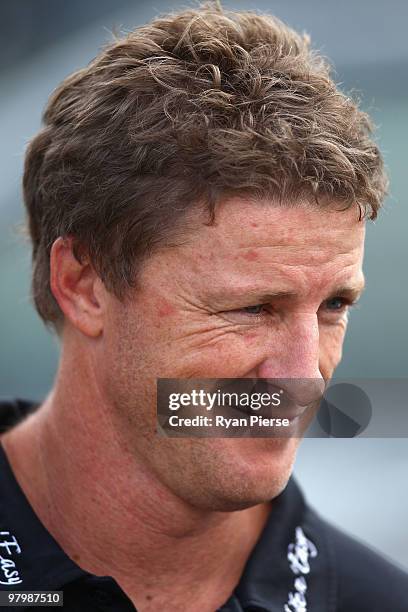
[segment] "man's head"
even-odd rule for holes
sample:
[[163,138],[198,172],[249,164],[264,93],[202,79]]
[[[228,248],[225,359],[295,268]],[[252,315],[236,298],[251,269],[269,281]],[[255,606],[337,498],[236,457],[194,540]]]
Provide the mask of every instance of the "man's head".
[[309,49],[308,41],[275,19],[248,13],[224,13],[219,7],[206,7],[155,20],[109,47],[86,68],[66,79],[53,95],[46,110],[44,128],[32,142],[27,155],[24,184],[33,248],[34,271],[33,292],[39,314],[62,331],[65,349],[84,360],[108,405],[124,445],[139,456],[179,496],[199,506],[226,509],[244,507],[272,497],[285,485],[293,462],[297,440],[162,440],[148,434],[154,409],[156,377],[232,378],[236,377],[328,379],[340,359],[348,306],[361,290],[364,217],[375,218],[387,185],[378,149],[370,139],[370,120],[333,84],[326,64]]

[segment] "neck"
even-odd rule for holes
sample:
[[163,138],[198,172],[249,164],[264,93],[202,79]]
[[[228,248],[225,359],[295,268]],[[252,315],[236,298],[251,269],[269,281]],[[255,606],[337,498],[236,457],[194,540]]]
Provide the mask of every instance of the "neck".
[[38,517],[71,559],[91,574],[112,576],[137,606],[138,610],[162,609],[180,609],[180,602],[189,601],[188,593],[194,594],[193,609],[197,609],[197,602],[202,601],[201,610],[213,610],[224,603],[238,582],[246,562],[267,519],[270,509],[266,504],[235,512],[219,512],[197,509],[176,496],[151,472],[137,455],[128,451],[114,431],[107,409],[88,376],[87,385],[71,385],[69,379],[61,370],[55,388],[37,412],[3,437],[2,442],[18,481]]

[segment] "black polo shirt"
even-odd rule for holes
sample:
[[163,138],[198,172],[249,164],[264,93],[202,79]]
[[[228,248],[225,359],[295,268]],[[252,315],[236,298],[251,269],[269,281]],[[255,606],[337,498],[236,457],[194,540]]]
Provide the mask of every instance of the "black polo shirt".
[[[247,563],[239,584],[219,612],[408,612],[408,575],[365,546],[344,534],[320,518],[306,503],[295,481],[291,479],[284,492],[274,500],[273,509],[264,530]],[[68,612],[134,612],[135,608],[113,578],[94,576],[82,570],[68,557],[35,515],[16,480],[0,443],[0,590],[62,590],[64,594],[64,610]],[[36,407],[27,402],[17,401],[0,403],[0,434],[11,427]],[[190,608],[194,610],[194,602],[187,602]],[[36,610],[27,606],[25,610]]]

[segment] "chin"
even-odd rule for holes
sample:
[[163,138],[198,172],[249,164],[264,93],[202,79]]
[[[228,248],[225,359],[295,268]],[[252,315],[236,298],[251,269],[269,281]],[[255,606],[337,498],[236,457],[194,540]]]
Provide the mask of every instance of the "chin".
[[[197,498],[195,505],[215,511],[228,512],[242,510],[262,503],[269,502],[280,494],[286,486],[291,474],[299,441],[295,438],[275,440],[270,439],[258,439],[222,440],[212,457],[207,463],[208,471],[200,477],[201,485],[201,493],[199,503]],[[216,456],[216,462],[212,459]]]

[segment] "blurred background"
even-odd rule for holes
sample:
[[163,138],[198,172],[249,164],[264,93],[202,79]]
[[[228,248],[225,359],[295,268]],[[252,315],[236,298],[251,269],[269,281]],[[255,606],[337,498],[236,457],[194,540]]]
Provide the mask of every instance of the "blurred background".
[[[273,13],[293,27],[310,34],[314,45],[334,63],[337,83],[362,98],[362,106],[371,113],[378,128],[377,136],[385,158],[391,180],[391,193],[377,222],[369,222],[365,267],[367,290],[359,306],[352,314],[342,363],[337,373],[341,377],[407,378],[408,302],[407,276],[408,250],[408,208],[406,204],[406,144],[408,140],[408,45],[406,35],[408,4],[403,0],[365,0],[338,2],[334,0],[223,0],[224,7],[257,10]],[[0,103],[0,293],[0,397],[43,398],[52,384],[58,357],[57,343],[41,323],[30,303],[30,252],[18,229],[24,218],[20,187],[25,145],[40,126],[41,112],[51,91],[68,74],[86,64],[115,33],[132,29],[162,12],[181,7],[176,1],[102,0],[4,0],[0,5],[1,52],[0,57],[1,98]],[[325,516],[381,551],[408,569],[408,531],[405,523],[408,512],[408,441],[401,439],[309,439],[304,441],[296,465],[296,474],[310,502]]]

